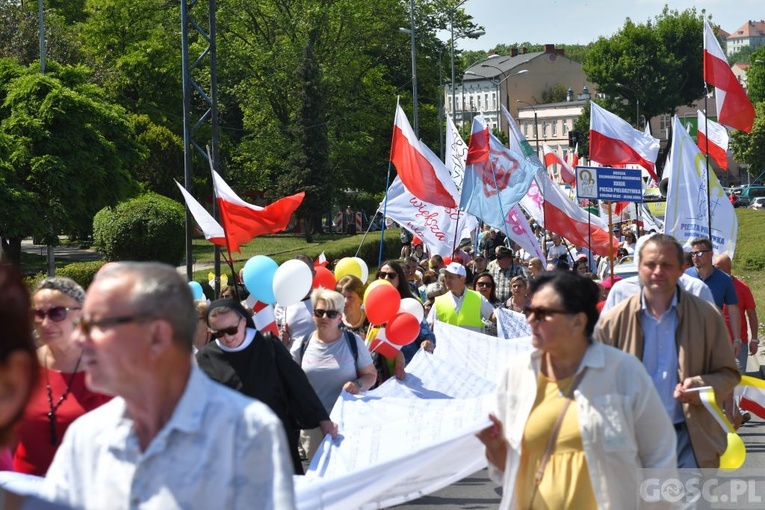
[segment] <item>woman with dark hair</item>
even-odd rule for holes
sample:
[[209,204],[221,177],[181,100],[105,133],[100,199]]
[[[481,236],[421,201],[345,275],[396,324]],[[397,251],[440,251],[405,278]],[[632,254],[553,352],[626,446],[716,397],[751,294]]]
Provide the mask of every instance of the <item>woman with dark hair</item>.
[[512,489],[504,492],[500,508],[634,508],[640,468],[675,468],[675,433],[651,380],[641,362],[632,356],[591,339],[598,316],[597,307],[599,289],[593,281],[570,272],[555,271],[538,276],[531,284],[531,305],[526,309],[527,321],[531,326],[533,351],[512,357],[498,389],[498,416],[490,415],[493,425],[477,435],[485,445],[492,479]]
[[[0,322],[3,326],[3,333],[0,337],[0,387],[2,391],[0,402],[0,447],[7,447],[13,442],[17,421],[22,417],[27,402],[38,382],[41,373],[36,346],[32,336],[33,327],[29,309],[29,294],[19,271],[12,266],[0,265]],[[21,496],[0,487],[0,508],[6,509],[21,508],[33,510],[62,509],[60,505],[46,502],[31,496]]]
[[496,295],[496,286],[493,276],[488,272],[483,272],[475,276],[473,283],[473,290],[478,292],[488,300],[490,304],[496,308],[502,304],[498,299]]
[[37,353],[41,367],[41,376],[18,426],[18,443],[14,453],[14,471],[44,477],[68,427],[75,419],[107,402],[111,398],[92,391],[86,387],[84,365],[81,361],[82,347],[71,338],[86,294],[79,284],[68,278],[57,277],[44,279],[36,286],[32,298],[32,312],[35,334],[40,346]]
[[[380,267],[377,273],[377,279],[387,279],[398,291],[401,299],[410,298],[418,299],[411,292],[405,277],[402,266],[396,261],[388,260]],[[401,348],[401,350],[407,364],[421,347],[431,353],[435,345],[435,337],[429,326],[424,319],[420,324],[420,331],[415,341]],[[404,379],[403,367],[393,367],[398,378]]]
[[210,304],[206,318],[212,341],[200,349],[196,356],[199,367],[212,379],[249,397],[257,399],[269,406],[281,420],[288,438],[295,474],[304,474],[298,451],[298,428],[320,428],[323,433],[336,437],[337,425],[330,420],[328,414],[300,366],[294,361],[286,348],[276,336],[259,332],[255,327],[251,316],[237,299],[219,299]]

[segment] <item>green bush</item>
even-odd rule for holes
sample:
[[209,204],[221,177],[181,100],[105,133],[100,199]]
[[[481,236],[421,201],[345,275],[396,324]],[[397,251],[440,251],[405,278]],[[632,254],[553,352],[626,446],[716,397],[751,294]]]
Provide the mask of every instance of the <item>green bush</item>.
[[146,261],[158,261],[177,266],[185,254],[185,210],[180,204],[166,197],[153,193],[148,193],[135,198],[122,202],[113,207],[107,207],[98,212],[94,219],[93,230],[94,246],[109,261],[123,260]]
[[56,270],[56,276],[63,277],[67,277],[72,279],[81,285],[85,290],[90,285],[96,274],[107,262],[101,261],[93,261],[91,262],[77,262],[69,264],[61,268]]
[[738,220],[738,236],[733,264],[734,271],[739,270],[759,271],[765,269],[765,251],[762,246],[762,238],[761,229],[765,215],[762,211],[754,210],[750,209],[738,208],[736,212]]

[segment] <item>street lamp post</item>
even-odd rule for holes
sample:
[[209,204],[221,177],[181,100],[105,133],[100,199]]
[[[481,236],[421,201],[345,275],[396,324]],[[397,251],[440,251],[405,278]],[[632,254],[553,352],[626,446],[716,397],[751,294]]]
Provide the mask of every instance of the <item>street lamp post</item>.
[[403,33],[408,33],[410,36],[412,69],[412,90],[413,112],[412,116],[413,122],[413,128],[416,135],[419,136],[418,127],[419,129],[418,116],[418,102],[417,79],[416,56],[415,24],[414,11],[414,0],[410,0],[410,28],[399,28],[399,31]]
[[[526,70],[521,70],[515,73],[507,75],[506,73],[510,70],[504,71],[500,68],[496,66],[489,64],[484,63],[480,67],[489,67],[493,68],[497,70],[502,74],[502,79],[495,82],[497,96],[496,107],[497,124],[501,132],[500,110],[501,98],[501,90],[500,86],[508,79],[514,76],[518,76],[526,74],[530,71]],[[508,111],[509,109],[509,91],[506,95],[508,104]],[[492,80],[493,84],[494,82],[493,78]]]
[[527,105],[533,110],[534,118],[535,145],[536,149],[537,156],[539,156],[539,144],[538,125],[538,121],[537,112],[534,106],[526,101],[520,100],[516,100],[516,102]]
[[[454,45],[455,38],[454,29],[454,15],[457,9],[468,0],[464,0],[453,7],[449,12],[450,34],[450,54],[452,94],[452,114],[453,118],[456,110],[456,92],[455,85],[456,81],[455,76]],[[477,30],[465,34],[466,37],[473,38],[478,38],[485,34],[485,31],[481,30]]]

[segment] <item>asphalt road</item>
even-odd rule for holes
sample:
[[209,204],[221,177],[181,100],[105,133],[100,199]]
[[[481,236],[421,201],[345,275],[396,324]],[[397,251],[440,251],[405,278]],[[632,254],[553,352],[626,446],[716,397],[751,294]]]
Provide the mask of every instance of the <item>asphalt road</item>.
[[[469,477],[428,496],[394,507],[400,510],[427,510],[431,509],[446,510],[470,510],[497,509],[501,498],[501,488],[497,487],[489,478],[485,469]],[[753,416],[751,421],[740,428],[738,432],[746,445],[747,455],[745,463],[742,469],[756,469],[765,470],[765,421]],[[760,363],[765,364],[765,356],[757,355],[756,359],[750,356],[748,367],[748,375],[759,376],[759,369]]]

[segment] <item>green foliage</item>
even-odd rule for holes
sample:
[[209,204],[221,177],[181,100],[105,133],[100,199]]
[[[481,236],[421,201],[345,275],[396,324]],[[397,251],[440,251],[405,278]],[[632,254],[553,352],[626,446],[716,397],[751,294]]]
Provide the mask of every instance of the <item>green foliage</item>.
[[666,113],[673,113],[678,106],[689,105],[702,95],[702,41],[704,10],[699,15],[694,8],[683,11],[670,10],[666,5],[662,14],[643,24],[637,24],[628,18],[622,28],[610,38],[600,37],[592,46],[583,64],[583,68],[589,79],[598,84],[598,92],[607,95],[606,108],[626,119],[634,119],[636,103],[640,103],[640,111],[647,118]]
[[751,133],[747,133],[740,131],[734,131],[730,140],[730,145],[736,161],[748,165],[748,170],[750,174],[757,176],[765,170],[765,101],[762,101],[755,105],[755,119]]
[[121,203],[113,207],[107,207],[98,212],[93,220],[94,247],[110,261],[119,260],[158,261],[177,266],[183,257],[185,248],[185,210],[180,204],[166,197],[152,193],[148,193]]
[[738,236],[733,264],[734,272],[739,270],[760,271],[765,270],[765,249],[763,249],[762,226],[765,219],[765,214],[763,211],[740,208],[736,210],[738,220]]
[[71,278],[81,285],[86,290],[93,280],[97,272],[105,265],[105,261],[93,261],[91,262],[77,262],[66,265],[56,271],[56,276]]
[[762,46],[752,53],[751,58],[752,64],[747,71],[747,92],[752,102],[756,104],[765,100],[765,46]]
[[[580,115],[574,123],[573,130],[580,132],[579,155],[589,159],[589,136],[590,114],[591,107],[588,101],[584,106]],[[602,103],[598,100],[594,100],[599,105]]]
[[562,102],[566,101],[568,88],[560,84],[556,84],[552,86],[547,88],[542,91],[542,104],[551,103]]
[[152,191],[173,198],[178,197],[178,190],[173,181],[174,178],[183,184],[184,159],[182,139],[166,127],[153,123],[147,115],[132,115],[128,118],[135,136],[135,141],[148,150],[148,156],[144,162],[133,169],[133,175],[143,186],[146,191]]
[[728,61],[731,66],[737,63],[749,63],[753,61],[750,60],[752,53],[756,50],[751,46],[744,46],[738,51],[728,56]]

